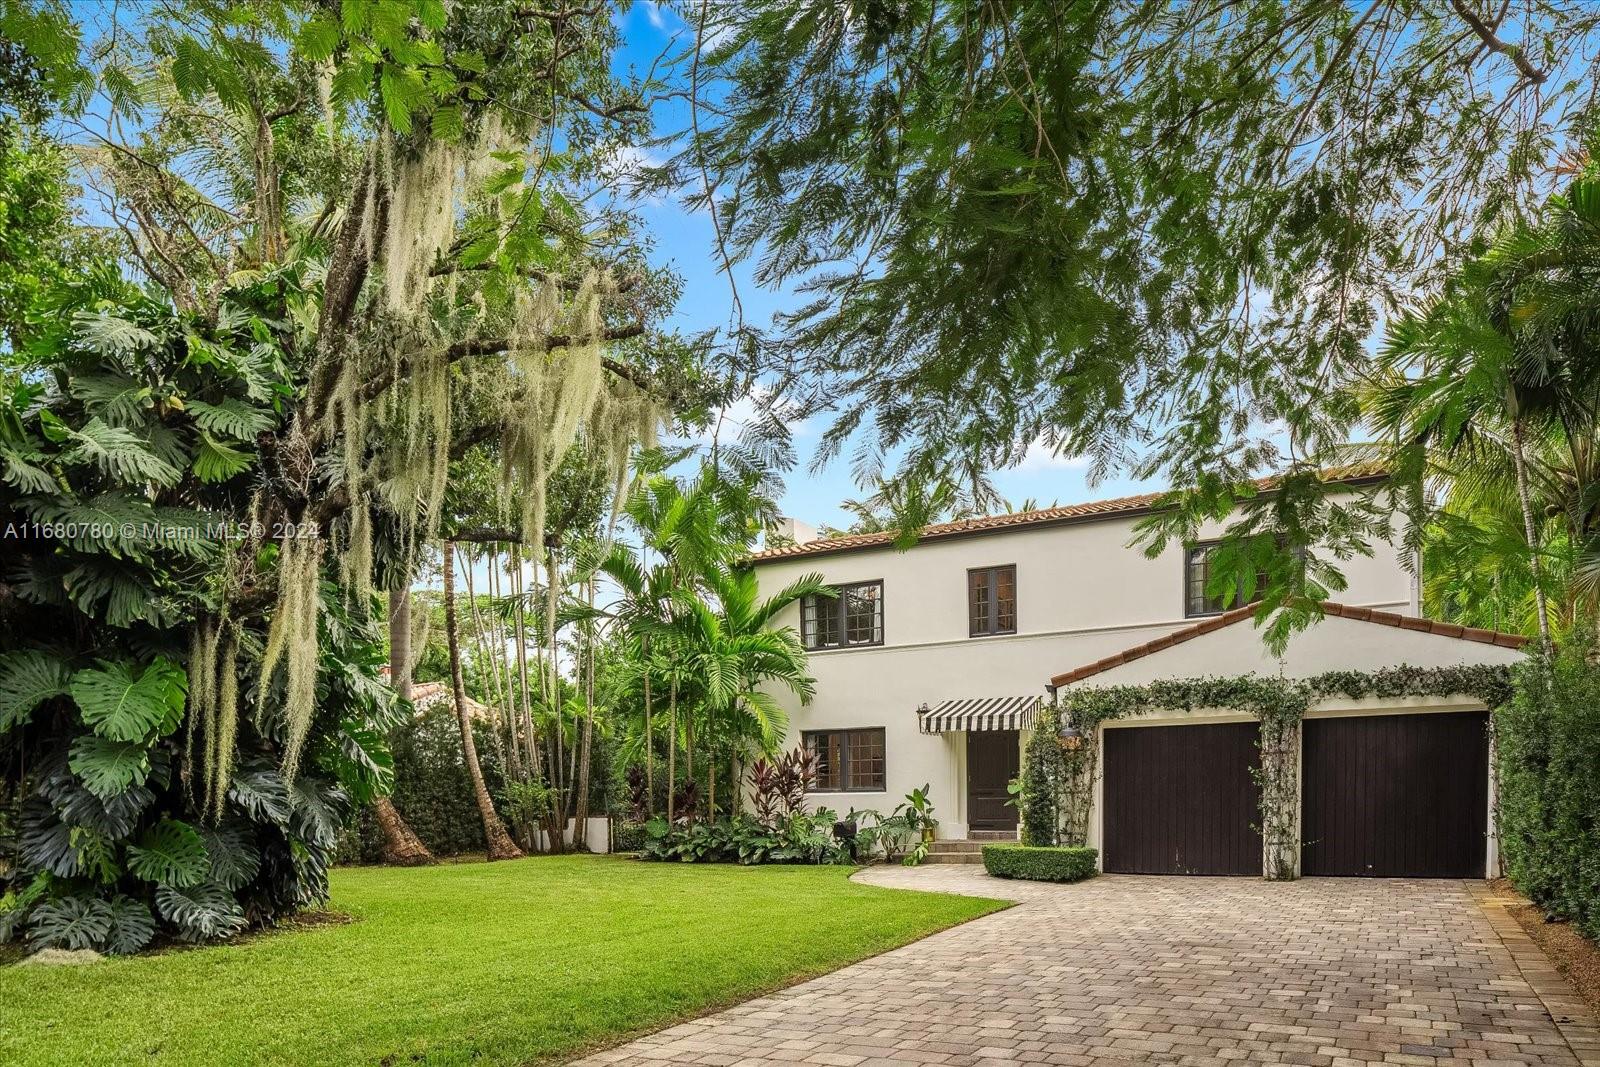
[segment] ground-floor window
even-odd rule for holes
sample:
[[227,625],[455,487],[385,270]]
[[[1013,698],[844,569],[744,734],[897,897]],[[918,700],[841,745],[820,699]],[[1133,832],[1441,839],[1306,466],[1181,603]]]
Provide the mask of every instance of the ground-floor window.
[[815,789],[819,791],[849,792],[854,791],[870,792],[883,791],[885,787],[885,731],[881,728],[804,732],[806,749],[816,758],[817,767]]

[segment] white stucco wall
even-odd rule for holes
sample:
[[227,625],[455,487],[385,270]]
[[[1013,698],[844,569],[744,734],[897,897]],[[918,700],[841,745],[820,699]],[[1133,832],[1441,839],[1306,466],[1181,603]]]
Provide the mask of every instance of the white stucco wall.
[[1250,620],[1245,620],[1098,673],[1078,684],[1086,686],[1141,685],[1160,678],[1179,678],[1253,673],[1298,678],[1339,670],[1372,670],[1386,666],[1440,667],[1474,664],[1510,664],[1519,661],[1524,653],[1515,649],[1338,617],[1327,617],[1291,639],[1282,658],[1272,655]]
[[[1129,546],[1136,518],[1122,517],[923,542],[906,552],[877,548],[760,563],[756,569],[764,593],[772,593],[805,574],[816,573],[832,584],[882,579],[884,586],[884,644],[878,647],[812,652],[808,660],[818,688],[812,704],[802,709],[790,694],[778,693],[791,719],[786,748],[799,743],[802,730],[884,727],[887,789],[882,793],[823,793],[812,796],[813,806],[889,809],[914,787],[928,783],[944,837],[965,837],[965,735],[921,735],[914,709],[952,698],[1042,694],[1051,677],[1195,622],[1184,615],[1183,551],[1174,544],[1153,561]],[[1369,558],[1355,558],[1342,566],[1350,587],[1338,596],[1342,603],[1416,615],[1412,578],[1395,546],[1384,544]],[[966,581],[969,567],[1017,565],[1018,634],[969,638]],[[798,628],[798,611],[792,608],[782,621]],[[1247,623],[1242,632],[1260,642]]]

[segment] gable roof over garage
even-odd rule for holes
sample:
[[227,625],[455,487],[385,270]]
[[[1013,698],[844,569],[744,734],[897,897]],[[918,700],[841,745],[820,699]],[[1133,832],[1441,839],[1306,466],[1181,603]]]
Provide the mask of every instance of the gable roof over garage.
[[1063,686],[1097,676],[1097,684],[1141,684],[1159,678],[1213,676],[1260,673],[1308,676],[1332,670],[1372,670],[1396,665],[1437,666],[1476,663],[1507,664],[1518,661],[1528,637],[1322,601],[1323,621],[1291,640],[1282,657],[1272,655],[1253,628],[1237,628],[1237,624],[1255,616],[1255,606],[1240,607],[1052,677],[1051,686]]

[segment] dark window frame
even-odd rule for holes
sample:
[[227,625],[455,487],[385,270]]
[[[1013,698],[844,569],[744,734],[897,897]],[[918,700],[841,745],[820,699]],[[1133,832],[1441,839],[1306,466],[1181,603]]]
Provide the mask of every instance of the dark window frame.
[[[830,585],[837,595],[831,598],[812,595],[802,599],[800,606],[802,643],[806,651],[845,650],[883,646],[886,629],[886,597],[883,578]],[[871,640],[854,642],[848,641],[847,595],[851,590],[877,586],[875,638]],[[833,612],[837,638],[833,643],[813,644],[806,632],[806,613],[808,608],[815,610],[826,609]]]
[[1260,601],[1266,586],[1266,573],[1258,573],[1255,595],[1249,602],[1242,602],[1236,597],[1233,603],[1225,607],[1220,606],[1213,608],[1205,605],[1213,599],[1204,591],[1210,580],[1208,554],[1205,578],[1200,587],[1202,610],[1195,610],[1191,596],[1191,560],[1196,551],[1213,549],[1224,540],[1217,538],[1188,544],[1182,553],[1182,586],[1181,593],[1185,618],[1200,618],[1213,617]]
[[[1018,633],[1018,623],[1020,592],[1017,580],[1017,564],[1012,563],[971,568],[967,569],[966,586],[967,608],[969,623],[969,638],[1012,635]],[[987,573],[986,629],[975,629],[973,614],[973,576],[979,573]],[[999,620],[998,575],[1007,571],[1011,573],[1012,597],[1011,624],[1009,628],[1000,628]]]
[[[835,735],[840,737],[839,751],[840,755],[839,779],[842,784],[839,788],[828,788],[815,783],[809,792],[816,793],[887,793],[887,757],[886,728],[881,727],[853,727],[807,730],[802,732],[801,742],[808,753],[812,751],[813,738]],[[883,756],[883,769],[876,785],[868,787],[854,787],[849,784],[850,736],[864,733],[879,734]]]

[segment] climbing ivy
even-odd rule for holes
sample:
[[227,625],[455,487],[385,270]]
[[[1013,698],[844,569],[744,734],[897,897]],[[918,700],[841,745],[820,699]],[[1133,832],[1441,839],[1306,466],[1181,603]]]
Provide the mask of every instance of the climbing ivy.
[[[1504,704],[1512,694],[1511,669],[1503,665],[1472,665],[1429,667],[1402,665],[1373,671],[1332,671],[1299,680],[1251,675],[1158,680],[1146,684],[1063,690],[1057,692],[1057,710],[1062,719],[1085,734],[1084,751],[1098,751],[1091,737],[1103,723],[1155,710],[1191,712],[1201,709],[1228,709],[1251,715],[1261,723],[1260,766],[1251,770],[1260,788],[1260,830],[1266,847],[1265,868],[1269,880],[1291,880],[1296,871],[1298,790],[1298,734],[1305,714],[1315,702],[1334,696],[1351,699],[1462,696],[1472,697],[1492,709]],[[1065,776],[1058,797],[1061,825],[1086,827],[1092,790],[1066,787],[1073,779]],[[1053,733],[1059,724],[1054,717],[1042,717],[1036,733],[1046,722]]]

